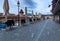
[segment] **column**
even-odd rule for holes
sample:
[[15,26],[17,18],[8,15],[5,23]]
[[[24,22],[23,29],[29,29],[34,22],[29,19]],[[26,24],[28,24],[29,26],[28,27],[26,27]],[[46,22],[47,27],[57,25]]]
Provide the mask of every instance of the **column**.
[[34,13],[32,9],[32,22],[34,22]]
[[25,7],[25,22],[29,24],[29,21],[27,13],[27,7]]

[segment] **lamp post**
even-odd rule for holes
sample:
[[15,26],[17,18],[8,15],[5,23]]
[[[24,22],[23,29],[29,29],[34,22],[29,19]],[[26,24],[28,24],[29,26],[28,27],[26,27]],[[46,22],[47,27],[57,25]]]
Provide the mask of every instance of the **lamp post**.
[[19,10],[20,4],[19,0],[18,0],[17,4],[18,8],[18,27],[19,25]]

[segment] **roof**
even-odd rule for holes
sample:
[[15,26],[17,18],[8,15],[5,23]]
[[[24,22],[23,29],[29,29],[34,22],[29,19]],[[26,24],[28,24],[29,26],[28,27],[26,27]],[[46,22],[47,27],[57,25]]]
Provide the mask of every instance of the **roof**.
[[20,13],[24,13],[22,9],[21,8]]

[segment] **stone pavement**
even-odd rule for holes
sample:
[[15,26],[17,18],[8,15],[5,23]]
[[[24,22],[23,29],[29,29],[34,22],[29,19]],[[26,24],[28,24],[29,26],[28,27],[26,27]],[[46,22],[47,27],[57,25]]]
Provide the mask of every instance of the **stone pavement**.
[[10,31],[7,32],[2,30],[0,32],[0,41],[60,41],[60,24],[59,24],[55,22],[50,19],[46,20],[39,21],[33,24],[25,25],[21,27],[18,27],[17,29]]
[[40,36],[38,41],[60,41],[60,24],[57,23],[51,20],[50,19],[48,23],[46,27],[45,25],[45,27],[44,31],[43,31],[41,36]]

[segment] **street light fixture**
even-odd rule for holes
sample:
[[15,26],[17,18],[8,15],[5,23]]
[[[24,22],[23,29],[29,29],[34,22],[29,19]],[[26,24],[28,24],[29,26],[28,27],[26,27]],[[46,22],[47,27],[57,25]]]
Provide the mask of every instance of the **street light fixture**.
[[19,10],[20,4],[19,0],[18,0],[17,4],[18,8],[18,27],[19,25]]

